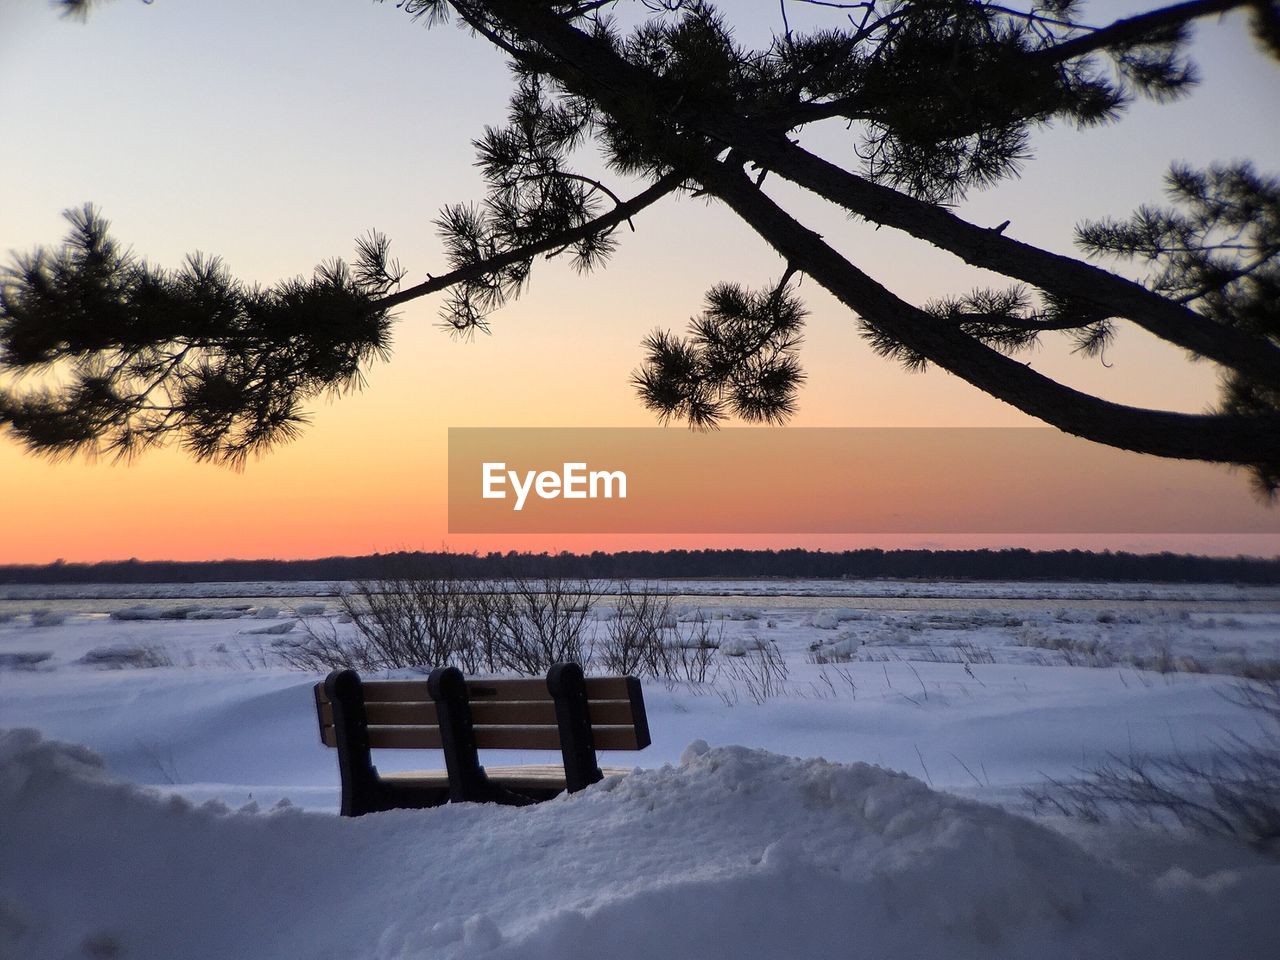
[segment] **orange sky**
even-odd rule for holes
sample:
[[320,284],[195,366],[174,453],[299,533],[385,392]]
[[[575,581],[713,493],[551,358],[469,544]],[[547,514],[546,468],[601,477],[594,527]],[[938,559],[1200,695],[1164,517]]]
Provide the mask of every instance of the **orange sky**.
[[[501,117],[507,84],[499,60],[457,31],[411,28],[392,6],[286,0],[267,6],[246,0],[206,5],[108,4],[84,26],[61,22],[41,5],[0,0],[0,100],[9,148],[0,153],[0,192],[0,252],[54,242],[62,235],[59,210],[91,199],[101,205],[122,240],[164,265],[197,248],[220,254],[246,280],[264,282],[305,272],[325,257],[350,254],[353,238],[374,224],[387,232],[412,279],[443,266],[430,221],[440,204],[481,196],[467,141]],[[639,340],[655,326],[682,328],[710,284],[727,279],[759,286],[781,271],[773,255],[721,210],[688,200],[662,204],[641,216],[609,269],[582,279],[562,264],[538,265],[529,295],[494,316],[494,335],[458,344],[436,329],[436,302],[416,302],[403,310],[393,360],[372,370],[364,393],[318,404],[303,439],[235,472],[163,450],[130,465],[36,460],[0,436],[0,563],[121,558],[299,557],[411,549],[601,549],[678,546],[1031,545],[1280,553],[1277,537],[843,537],[449,536],[446,527],[446,434],[450,426],[652,426],[626,381],[640,358]],[[1280,133],[1249,118],[1273,113],[1279,72],[1249,52],[1241,29],[1207,37],[1204,89],[1190,101],[1165,108],[1139,106],[1128,123],[1088,133],[1050,131],[1038,140],[1043,157],[1018,181],[970,201],[961,212],[980,223],[1013,219],[1009,234],[1068,252],[1071,226],[1081,217],[1120,213],[1158,196],[1160,173],[1174,156],[1201,162],[1233,156],[1280,156]],[[800,398],[799,426],[1022,426],[1034,423],[946,374],[910,375],[871,354],[849,314],[807,280],[800,291],[812,311],[802,358],[810,379]],[[1026,358],[1049,374],[1123,402],[1199,412],[1214,400],[1215,374],[1137,332],[1126,330],[1101,366],[1054,343]],[[782,192],[793,208],[873,274],[916,303],[991,281],[944,256]],[[830,153],[846,149],[836,131],[817,142]]]

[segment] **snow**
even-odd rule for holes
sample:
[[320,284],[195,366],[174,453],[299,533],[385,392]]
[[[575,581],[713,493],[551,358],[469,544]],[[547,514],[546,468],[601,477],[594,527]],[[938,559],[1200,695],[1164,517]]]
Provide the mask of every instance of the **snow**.
[[295,625],[295,621],[284,621],[282,622],[247,630],[241,631],[242,634],[249,635],[281,635],[292,631]]
[[[1110,586],[1089,597],[1071,583],[1044,599],[1004,596],[1006,584],[916,584],[916,595],[882,605],[803,593],[743,598],[760,584],[734,584],[735,597],[695,597],[680,582],[679,623],[712,623],[718,670],[706,685],[644,681],[653,745],[643,752],[602,755],[610,765],[638,764],[637,772],[528,810],[471,805],[339,819],[335,754],[317,741],[311,686],[319,676],[289,669],[275,650],[315,623],[349,631],[333,604],[302,610],[296,585],[231,601],[217,584],[129,599],[107,590],[9,599],[21,608],[0,626],[0,746],[0,957],[560,957],[580,954],[631,957],[1140,957],[1269,956],[1280,866],[1243,848],[1175,834],[1028,817],[1023,788],[1070,775],[1111,755],[1210,757],[1233,737],[1257,740],[1258,720],[1228,698],[1242,664],[1280,661],[1280,596],[1269,588],[1169,592],[1145,600]],[[423,752],[379,751],[380,770],[410,769],[439,762]],[[481,758],[493,764],[556,759],[493,751]],[[783,665],[764,683],[761,648]]]
[[59,626],[65,621],[66,617],[65,613],[44,609],[33,610],[30,614],[30,622],[33,627],[52,627]]
[[[885,599],[940,598],[960,600],[993,598],[1043,600],[1154,600],[1200,602],[1237,601],[1244,599],[1280,601],[1280,585],[1203,584],[1118,582],[963,581],[870,579],[831,580],[773,579],[747,581],[698,579],[690,580],[673,579],[655,583],[673,595],[712,599],[752,597],[820,599],[831,598]],[[89,599],[264,598],[333,597],[351,586],[347,581],[212,581],[203,583],[0,585],[0,601]],[[608,591],[617,591],[617,583],[597,580],[596,585]],[[741,600],[730,599],[724,602],[739,605]]]
[[1269,927],[1280,867],[1244,864],[1199,879],[1182,868],[1146,873],[1103,862],[1066,837],[1005,811],[931,790],[913,777],[872,766],[790,758],[742,747],[691,746],[680,763],[610,779],[580,794],[526,809],[464,804],[423,811],[397,811],[352,821],[284,806],[233,811],[217,803],[198,805],[110,779],[93,753],[21,730],[0,736],[0,837],[8,862],[0,889],[0,946],[23,957],[121,956],[138,958],[313,957],[558,957],[579,955],[583,943],[596,955],[620,958],[794,956],[967,957],[1144,957],[1263,956],[1274,941]]

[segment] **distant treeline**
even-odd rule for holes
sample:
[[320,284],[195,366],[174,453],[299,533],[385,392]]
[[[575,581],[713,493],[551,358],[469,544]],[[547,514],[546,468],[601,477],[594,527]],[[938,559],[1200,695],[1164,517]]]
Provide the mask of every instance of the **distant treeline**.
[[445,575],[464,577],[559,576],[623,579],[691,578],[940,579],[1002,580],[1280,583],[1280,559],[1112,552],[1004,550],[862,550],[842,551],[738,550],[680,550],[577,554],[491,553],[487,554],[399,553],[306,560],[232,560],[188,562],[130,560],[89,564],[57,562],[49,565],[0,566],[0,584],[121,583],[126,584],[174,582],[314,580],[326,581]]

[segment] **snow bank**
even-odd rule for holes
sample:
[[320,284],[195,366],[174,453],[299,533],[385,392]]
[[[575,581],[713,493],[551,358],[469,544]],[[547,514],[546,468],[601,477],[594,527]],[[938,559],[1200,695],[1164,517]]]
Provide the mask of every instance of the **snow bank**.
[[296,624],[296,621],[285,621],[283,622],[269,625],[252,629],[241,631],[243,635],[281,635],[292,631]]
[[620,960],[683,957],[1051,958],[1261,956],[1273,945],[1271,907],[1280,888],[1279,867],[1264,866],[1198,878],[1185,871],[1141,877],[1098,862],[1069,840],[1012,814],[932,791],[914,778],[867,765],[791,759],[738,747],[690,746],[681,764],[609,780],[578,795],[523,809],[464,804],[424,811],[398,811],[351,820],[284,807],[265,812],[192,804],[111,780],[94,754],[23,730],[0,734],[0,847],[0,955],[30,957],[227,958],[557,958],[590,953]]
[[[1120,604],[1173,603],[1239,603],[1258,605],[1280,601],[1280,585],[1224,584],[1166,584],[1075,582],[832,580],[779,579],[757,580],[675,580],[656,580],[650,585],[676,600],[679,620],[708,618],[714,607],[738,608],[746,598],[768,601],[812,598],[814,606],[833,607],[841,620],[861,618],[864,605],[887,609],[926,606],[940,600],[966,603],[977,600],[1009,602],[1021,608],[1057,601],[1093,604],[1103,600]],[[288,608],[311,599],[335,597],[356,587],[354,583],[325,581],[213,582],[197,583],[143,584],[0,584],[0,604],[31,600],[46,602],[104,600],[94,612],[110,610],[123,600],[217,600],[220,606],[239,598],[259,603],[267,597]],[[597,580],[592,585],[606,594],[618,593],[619,581]],[[688,602],[698,597],[696,608]],[[846,606],[852,600],[858,608]],[[0,609],[0,623],[6,612]]]
[[725,656],[738,657],[744,657],[751,651],[766,650],[770,647],[767,641],[755,636],[744,636],[721,641],[718,645],[719,652]]
[[129,667],[137,668],[156,667],[169,665],[168,657],[160,648],[153,646],[125,644],[116,644],[90,649],[78,661],[84,665],[117,669]]
[[39,628],[59,626],[64,623],[67,618],[67,613],[46,609],[37,609],[30,612],[30,625],[34,628]]
[[237,619],[246,616],[247,611],[242,609],[223,607],[202,607],[188,614],[186,619],[193,620],[210,620]]
[[187,619],[200,612],[202,608],[198,605],[191,604],[167,607],[155,607],[142,604],[115,610],[110,612],[109,616],[111,620],[132,621],[179,620]]

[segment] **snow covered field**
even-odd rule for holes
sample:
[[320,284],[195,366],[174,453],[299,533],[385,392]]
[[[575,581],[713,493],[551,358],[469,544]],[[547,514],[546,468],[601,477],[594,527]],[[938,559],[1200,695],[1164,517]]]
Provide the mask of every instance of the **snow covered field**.
[[[961,581],[788,579],[739,580],[679,579],[656,583],[673,594],[704,597],[753,596],[776,598],[946,598],[957,599],[1108,600],[1257,603],[1270,601],[1280,604],[1280,586],[1118,582]],[[15,609],[24,604],[16,602],[82,599],[304,598],[334,596],[348,585],[340,581],[239,581],[231,582],[111,584],[0,585],[0,604]],[[610,581],[597,581],[607,590]]]
[[[337,614],[325,585],[166,585],[138,588],[5,588],[0,595],[0,729],[35,728],[0,741],[0,957],[565,957],[589,943],[591,954],[618,957],[1104,957],[1272,957],[1280,866],[1240,846],[1125,826],[1027,818],[1022,788],[1073,775],[1116,754],[1211,758],[1229,738],[1258,739],[1258,718],[1228,699],[1242,671],[1280,660],[1280,589],[1175,585],[771,582],[718,584],[721,595],[677,583],[681,617],[708,616],[719,644],[711,683],[644,682],[654,745],[641,753],[603,756],[642,771],[525,811],[473,805],[338,819],[336,759],[318,743],[310,687],[319,676],[288,669],[277,647]],[[386,751],[376,758],[384,771],[434,764],[431,754]],[[753,649],[777,650],[784,666],[764,680]],[[528,762],[531,757],[496,753],[486,762]]]

